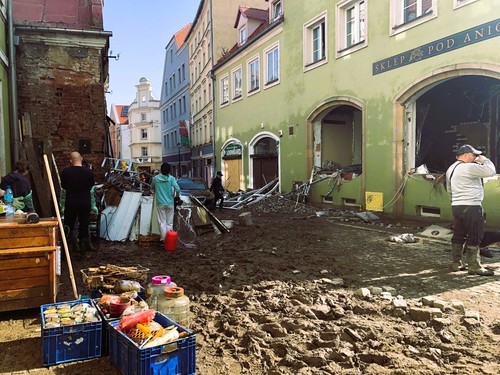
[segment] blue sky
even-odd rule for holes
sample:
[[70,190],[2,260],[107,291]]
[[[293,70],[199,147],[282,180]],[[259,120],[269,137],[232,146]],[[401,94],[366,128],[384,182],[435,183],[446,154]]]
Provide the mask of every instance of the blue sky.
[[120,54],[119,60],[110,59],[109,70],[109,91],[113,92],[106,95],[108,110],[109,111],[111,104],[124,104],[129,105],[134,99],[137,85],[141,76],[149,79],[153,87],[153,93],[156,99],[160,99],[160,94],[165,52],[165,47],[175,33],[194,20],[200,0],[105,0],[103,9],[104,31],[110,31],[114,34],[110,39],[110,49],[113,55]]

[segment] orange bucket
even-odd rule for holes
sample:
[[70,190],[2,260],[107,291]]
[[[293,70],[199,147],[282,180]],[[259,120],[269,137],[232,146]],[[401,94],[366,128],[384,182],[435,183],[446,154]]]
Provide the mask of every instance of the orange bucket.
[[168,231],[166,234],[164,242],[164,250],[167,251],[175,251],[176,249],[177,242],[178,238],[178,233],[175,231]]

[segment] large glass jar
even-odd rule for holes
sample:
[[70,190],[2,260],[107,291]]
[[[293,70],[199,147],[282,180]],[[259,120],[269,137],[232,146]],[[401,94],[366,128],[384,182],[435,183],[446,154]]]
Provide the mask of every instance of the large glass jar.
[[185,327],[185,328],[189,328],[190,318],[190,314],[189,310],[190,306],[190,301],[188,297],[184,293],[184,289],[180,287],[165,287],[164,298],[158,300],[158,311],[170,318],[172,320]]
[[146,290],[147,299],[146,302],[148,303],[149,307],[153,309],[158,310],[158,301],[164,298],[164,292],[166,287],[174,287],[177,285],[171,281],[171,277],[166,275],[153,276],[151,282],[148,286]]

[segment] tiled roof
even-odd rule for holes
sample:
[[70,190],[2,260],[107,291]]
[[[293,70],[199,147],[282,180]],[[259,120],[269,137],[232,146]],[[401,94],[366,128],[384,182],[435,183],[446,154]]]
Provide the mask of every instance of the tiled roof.
[[[124,113],[128,113],[128,106],[124,105],[116,105],[116,110],[118,114],[118,119],[120,124],[123,125],[128,124],[128,115],[124,116],[123,115]],[[125,110],[127,112],[124,112],[124,108]]]
[[183,45],[192,25],[191,23],[190,23],[185,26],[179,31],[174,35],[175,41],[178,49]]
[[240,6],[239,8],[234,27],[236,28],[238,25],[241,16],[242,16],[248,19],[251,19],[264,22],[268,20],[268,10],[266,9],[262,9],[252,8],[244,6]]

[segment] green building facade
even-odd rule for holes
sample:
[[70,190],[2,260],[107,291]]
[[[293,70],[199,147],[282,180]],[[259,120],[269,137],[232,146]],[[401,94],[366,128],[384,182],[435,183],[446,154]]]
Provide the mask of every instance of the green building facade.
[[0,177],[10,171],[10,162],[11,158],[10,151],[9,112],[9,71],[10,67],[8,57],[8,26],[6,1],[0,1]]
[[[424,216],[447,220],[451,219],[449,198],[443,184],[445,170],[455,161],[455,151],[461,144],[468,143],[482,150],[498,166],[500,162],[500,10],[495,0],[461,0],[315,1],[284,0],[269,2],[269,21],[243,43],[238,43],[214,69],[214,80],[216,156],[230,190],[259,188],[274,177],[279,177],[281,193],[287,193],[295,186],[311,181],[308,198],[314,202],[381,212],[397,216]],[[484,205],[489,225],[500,226],[500,182],[496,176],[484,182],[486,194]],[[255,60],[259,61],[259,73],[255,74]],[[253,87],[257,76],[259,80],[258,88]],[[240,68],[242,84],[237,82]]]

